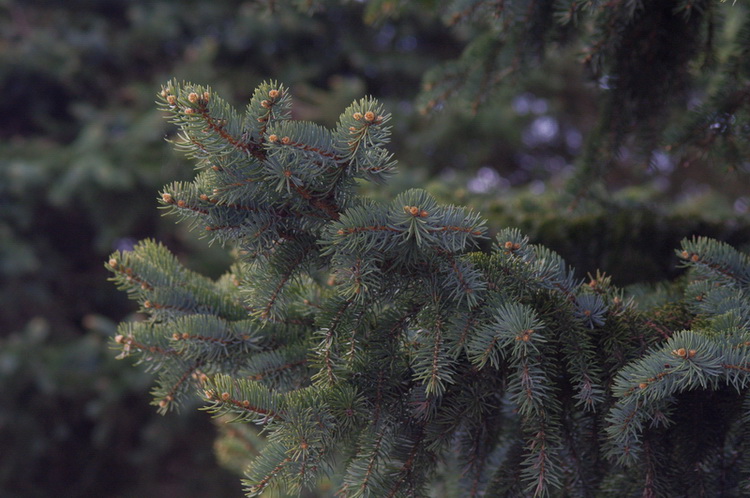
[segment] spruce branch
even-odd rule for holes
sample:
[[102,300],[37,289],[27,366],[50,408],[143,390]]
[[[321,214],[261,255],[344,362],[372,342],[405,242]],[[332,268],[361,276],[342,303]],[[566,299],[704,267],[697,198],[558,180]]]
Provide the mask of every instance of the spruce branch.
[[[341,496],[426,496],[441,469],[464,469],[464,475],[454,483],[465,496],[536,496],[593,495],[613,489],[662,494],[675,479],[662,461],[671,458],[696,471],[678,481],[688,490],[722,490],[710,476],[715,468],[733,476],[750,476],[748,460],[741,456],[740,470],[729,470],[723,451],[698,452],[681,436],[680,425],[705,427],[684,417],[694,407],[715,410],[723,425],[694,437],[721,437],[737,455],[745,447],[748,422],[744,412],[750,380],[750,258],[727,245],[704,237],[685,240],[677,253],[689,272],[660,306],[641,306],[601,272],[584,280],[554,251],[533,243],[517,228],[500,229],[488,252],[477,250],[488,234],[485,221],[472,210],[441,204],[423,189],[407,190],[386,203],[365,199],[355,191],[358,180],[383,182],[395,165],[387,148],[390,117],[374,98],[361,99],[345,110],[334,130],[291,119],[289,90],[274,81],[259,86],[242,116],[205,87],[171,82],[164,89],[161,106],[180,129],[181,145],[200,169],[193,182],[173,182],[160,192],[161,207],[208,238],[234,247],[237,261],[225,275],[213,281],[186,269],[164,246],[148,239],[129,251],[115,251],[105,265],[116,285],[139,303],[146,320],[120,324],[115,345],[157,375],[154,402],[164,414],[197,392],[207,411],[226,420],[261,425],[267,443],[251,461],[243,481],[249,497],[271,490],[299,494],[325,476],[336,475]],[[576,15],[573,4],[560,5],[568,17]]]

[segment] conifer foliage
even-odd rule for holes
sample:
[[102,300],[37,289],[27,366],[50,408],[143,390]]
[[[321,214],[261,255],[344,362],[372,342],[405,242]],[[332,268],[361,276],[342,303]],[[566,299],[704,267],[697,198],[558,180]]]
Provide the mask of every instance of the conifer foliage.
[[194,182],[167,185],[159,198],[164,208],[203,232],[209,240],[231,245],[237,260],[229,273],[214,281],[186,269],[161,243],[146,239],[129,252],[115,252],[106,264],[116,284],[139,302],[148,320],[122,323],[115,339],[124,356],[132,356],[158,374],[153,403],[165,414],[198,392],[208,412],[263,427],[266,443],[246,468],[244,484],[249,497],[274,489],[296,494],[330,478],[341,496],[483,496],[720,495],[746,489],[750,475],[748,384],[750,380],[750,258],[728,246],[706,238],[687,239],[677,253],[689,270],[682,297],[649,308],[640,306],[600,273],[585,282],[553,251],[531,243],[517,228],[502,229],[491,241],[483,218],[467,209],[440,204],[424,190],[409,190],[382,204],[357,194],[358,181],[385,182],[396,166],[387,148],[390,116],[374,98],[362,98],[344,111],[334,130],[292,119],[289,89],[274,81],[260,84],[243,113],[235,110],[207,87],[172,81],[160,92],[161,107],[180,130],[174,144],[194,160],[199,170]]

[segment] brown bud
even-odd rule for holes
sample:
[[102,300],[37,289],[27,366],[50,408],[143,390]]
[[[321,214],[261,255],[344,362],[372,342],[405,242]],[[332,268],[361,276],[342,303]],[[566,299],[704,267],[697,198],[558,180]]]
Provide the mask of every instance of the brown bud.
[[166,98],[167,102],[171,105],[175,105],[177,101],[176,97],[173,95],[168,95]]
[[192,103],[196,103],[199,101],[199,97],[197,93],[193,92],[191,92],[188,96],[188,100]]
[[274,134],[272,134],[268,136],[269,143],[270,142],[274,142],[278,141],[278,136]]
[[639,388],[642,389],[646,389],[644,388],[648,387],[648,384],[644,382],[643,382],[639,384]]
[[291,143],[291,139],[287,136],[286,136],[281,139],[282,144],[287,144]]
[[362,119],[362,114],[358,112],[356,112],[353,114],[353,118],[358,121]]
[[516,337],[516,340],[519,340],[525,342],[529,342],[530,338],[533,333],[533,329],[527,329],[522,332],[521,335]]
[[371,122],[375,120],[376,118],[376,114],[371,111],[367,111],[364,115],[364,117],[367,122]]
[[271,99],[275,99],[280,96],[281,92],[278,90],[274,89],[269,91],[268,95]]
[[221,395],[221,399],[224,401],[228,401],[231,397],[231,395],[227,392],[223,392]]
[[108,263],[111,268],[117,269],[118,267],[118,263],[116,259],[112,258],[111,258]]
[[173,198],[171,194],[167,193],[163,193],[162,196],[162,200],[167,203],[173,203]]

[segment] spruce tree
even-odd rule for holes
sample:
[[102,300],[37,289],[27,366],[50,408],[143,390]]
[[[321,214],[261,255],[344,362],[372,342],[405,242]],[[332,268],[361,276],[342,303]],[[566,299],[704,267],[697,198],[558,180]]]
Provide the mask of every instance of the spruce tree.
[[742,493],[750,487],[749,414],[750,352],[750,257],[723,243],[699,237],[684,240],[676,254],[688,271],[680,280],[639,293],[619,289],[601,272],[582,280],[556,252],[532,242],[516,228],[504,228],[492,237],[481,215],[464,208],[440,204],[425,190],[411,189],[386,202],[376,202],[358,193],[361,182],[384,183],[396,168],[388,149],[390,115],[373,97],[359,99],[343,112],[334,130],[292,119],[290,90],[273,80],[259,85],[243,113],[233,108],[206,86],[171,81],[160,91],[160,105],[180,131],[175,143],[200,169],[194,181],[167,184],[159,199],[165,209],[203,232],[208,240],[231,246],[236,262],[228,273],[215,281],[188,270],[160,243],[146,239],[130,251],[113,253],[106,265],[117,285],[139,303],[147,320],[121,323],[115,341],[124,356],[132,356],[158,375],[153,402],[165,415],[197,394],[205,410],[239,427],[225,433],[222,444],[237,466],[246,462],[244,485],[249,497],[272,490],[298,494],[327,479],[341,496],[722,496]]
[[[600,181],[610,176],[630,178],[640,184],[665,156],[682,168],[670,179],[679,191],[685,171],[703,181],[714,171],[734,171],[743,182],[747,182],[749,148],[748,131],[750,92],[750,17],[745,4],[712,0],[654,0],[650,1],[550,0],[511,1],[495,0],[457,0],[449,2],[397,2],[378,0],[368,2],[367,13],[373,19],[386,20],[407,12],[440,16],[456,38],[463,41],[461,54],[432,67],[423,77],[423,88],[418,99],[422,111],[454,107],[479,111],[513,86],[528,89],[528,78],[537,70],[554,94],[566,106],[582,105],[569,97],[577,86],[589,88],[584,97],[597,108],[595,121],[584,133],[583,151],[576,159],[575,177],[567,184],[569,192],[581,198],[596,196],[606,202]],[[561,86],[555,79],[554,61],[567,58],[566,72],[577,66],[578,73]],[[570,109],[559,114],[563,120],[576,112]],[[323,6],[330,2],[319,0],[313,3]]]

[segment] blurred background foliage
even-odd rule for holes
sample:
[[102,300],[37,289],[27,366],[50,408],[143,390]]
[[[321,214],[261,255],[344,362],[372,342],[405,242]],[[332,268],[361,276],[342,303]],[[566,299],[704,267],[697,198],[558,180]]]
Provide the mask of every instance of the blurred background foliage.
[[[212,446],[216,432],[207,416],[193,411],[161,418],[149,404],[148,376],[115,359],[106,342],[117,324],[135,309],[108,281],[102,262],[113,249],[126,248],[145,236],[160,239],[193,269],[217,277],[230,262],[223,248],[209,246],[156,212],[156,192],[167,182],[192,178],[191,166],[163,139],[173,132],[152,103],[161,84],[171,78],[209,85],[240,108],[261,81],[272,78],[292,87],[295,117],[331,126],[351,100],[369,94],[378,97],[394,115],[392,149],[402,170],[390,187],[366,188],[372,196],[386,198],[411,186],[426,187],[445,202],[470,205],[489,218],[492,229],[518,225],[533,240],[559,251],[583,276],[602,268],[620,285],[657,281],[678,275],[673,252],[681,238],[700,233],[743,247],[750,239],[747,155],[730,164],[700,150],[687,160],[661,145],[645,151],[625,136],[607,161],[606,186],[596,200],[573,199],[565,186],[575,179],[578,161],[593,155],[586,138],[601,132],[601,121],[617,117],[606,105],[607,81],[580,62],[587,57],[571,28],[539,35],[538,54],[522,73],[504,76],[482,90],[481,79],[465,76],[462,87],[439,98],[453,71],[468,76],[470,60],[481,60],[499,37],[497,27],[460,7],[473,2],[405,1],[277,1],[0,0],[0,93],[4,118],[0,123],[0,387],[0,496],[239,496],[239,480],[216,463]],[[746,5],[714,2],[711,55],[721,62],[743,55],[739,34],[748,21]],[[692,99],[698,101],[713,87],[730,84],[707,65],[693,65]],[[748,135],[746,105],[724,116],[721,125]],[[694,101],[668,123],[697,121]],[[669,135],[677,141],[683,128],[673,125]]]

